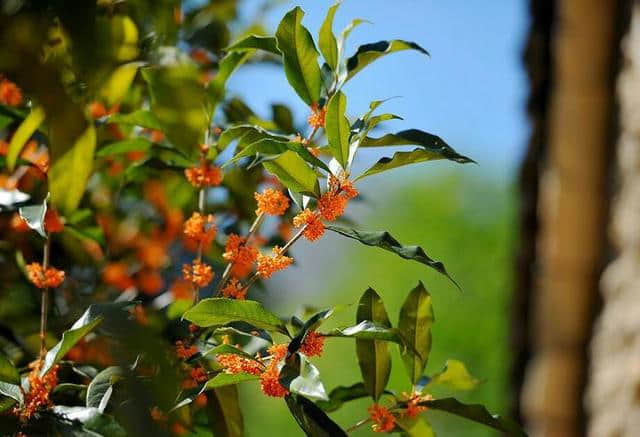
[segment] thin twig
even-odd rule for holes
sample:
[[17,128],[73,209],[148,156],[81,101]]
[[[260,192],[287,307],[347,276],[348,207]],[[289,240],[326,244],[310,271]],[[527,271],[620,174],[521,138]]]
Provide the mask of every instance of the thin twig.
[[[41,310],[40,333],[40,357],[44,358],[46,351],[46,332],[47,328],[48,306],[49,289],[45,287],[42,291],[41,302]],[[50,235],[47,231],[43,252],[43,270],[45,273],[49,266],[50,252]]]
[[361,420],[352,426],[345,430],[348,433],[353,431],[371,421],[371,419],[370,418],[366,418]]

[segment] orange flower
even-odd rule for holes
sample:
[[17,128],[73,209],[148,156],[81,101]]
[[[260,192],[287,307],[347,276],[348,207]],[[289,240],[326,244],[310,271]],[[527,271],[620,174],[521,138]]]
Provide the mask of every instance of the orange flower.
[[52,233],[62,232],[64,229],[64,224],[60,217],[55,210],[51,209],[47,209],[44,222],[44,226],[47,232]]
[[150,411],[150,415],[154,421],[159,422],[167,422],[168,418],[165,413],[156,406],[154,406]]
[[134,286],[135,283],[128,273],[128,265],[123,262],[114,262],[106,265],[103,270],[102,278],[105,283],[123,291]]
[[371,420],[374,422],[372,426],[373,431],[381,433],[384,432],[391,432],[395,427],[396,420],[392,413],[387,409],[383,407],[378,404],[373,404],[368,410]]
[[309,357],[317,356],[321,356],[323,352],[325,337],[321,335],[314,331],[307,333],[305,337],[302,345],[299,352],[301,352]]
[[215,238],[217,230],[215,222],[214,216],[210,214],[206,216],[204,216],[197,212],[194,212],[190,218],[185,222],[184,229],[184,234],[189,238],[196,241],[201,242],[204,247],[208,246]]
[[107,115],[107,110],[105,106],[101,102],[95,101],[89,104],[89,111],[91,118],[96,119],[102,118],[103,117]]
[[52,390],[57,386],[58,382],[57,373],[59,369],[58,365],[53,366],[47,374],[40,376],[40,372],[42,365],[42,360],[37,360],[29,365],[31,371],[28,376],[29,386],[29,392],[24,395],[24,404],[21,410],[15,409],[12,411],[19,416],[21,421],[25,422],[31,418],[33,414],[42,408],[50,407],[52,404],[49,397]]
[[196,62],[203,65],[209,64],[211,61],[208,51],[202,48],[194,48],[190,53],[191,58]]
[[428,409],[426,406],[421,406],[418,404],[422,401],[434,399],[430,394],[422,395],[414,392],[412,395],[406,394],[408,393],[403,393],[407,403],[405,414],[410,418],[414,418],[418,416],[422,412]]
[[202,366],[197,366],[192,368],[190,372],[190,378],[182,382],[182,388],[188,389],[192,389],[205,382],[209,379],[206,371]]
[[194,403],[197,407],[202,408],[206,406],[208,402],[208,399],[206,393],[202,393],[198,395],[194,401]]
[[178,422],[176,422],[172,424],[171,429],[172,433],[179,436],[185,435],[188,431],[187,430],[183,425]]
[[176,354],[179,358],[184,359],[188,359],[197,353],[198,353],[198,349],[195,345],[186,346],[182,341],[179,340],[175,342],[176,347]]
[[161,291],[164,286],[164,281],[161,274],[156,270],[146,268],[141,270],[140,270],[136,276],[138,286],[142,292],[148,295],[152,296],[157,294]]
[[348,201],[347,197],[336,193],[332,191],[330,191],[323,194],[318,201],[318,208],[323,218],[329,221],[333,221],[342,215],[343,215]]
[[185,170],[185,175],[188,181],[195,187],[199,188],[211,186],[216,186],[221,184],[223,177],[222,170],[203,161],[199,167],[193,167]]
[[155,143],[158,143],[164,140],[165,136],[163,132],[159,130],[151,130],[149,137],[150,140]]
[[290,202],[289,198],[285,196],[282,192],[271,188],[267,188],[261,193],[254,193],[254,197],[257,202],[258,206],[256,211],[256,215],[260,214],[264,214],[276,216],[284,214],[289,206]]
[[194,296],[193,289],[190,283],[182,279],[177,279],[171,286],[169,291],[170,291],[175,301],[176,300],[193,300]]
[[26,232],[30,231],[30,229],[26,221],[22,219],[22,217],[18,214],[20,213],[14,213],[11,220],[10,225],[13,231],[18,232]]
[[263,372],[260,376],[261,389],[265,395],[273,397],[282,397],[286,396],[289,392],[285,387],[280,384],[279,379],[280,373],[278,368],[270,368]]
[[251,271],[254,263],[258,256],[258,251],[256,247],[246,245],[246,238],[233,234],[229,234],[223,255],[225,260],[233,265],[231,272],[235,276],[240,278],[248,275]]
[[131,311],[135,319],[140,325],[144,326],[148,325],[149,322],[145,308],[141,305],[136,305]]
[[64,281],[65,275],[64,271],[61,271],[53,267],[49,267],[45,272],[41,264],[35,262],[26,266],[27,274],[29,279],[36,287],[44,289],[47,288],[56,288]]
[[256,360],[254,360],[234,354],[220,354],[215,358],[223,368],[225,373],[231,374],[248,373],[246,374],[259,375],[262,371],[262,364]]
[[185,280],[189,281],[195,285],[199,287],[206,287],[210,283],[213,278],[214,274],[211,266],[208,265],[200,260],[195,260],[192,265],[184,264],[183,267],[183,276]]
[[162,241],[161,239],[155,238],[145,239],[147,238],[141,238],[138,243],[137,257],[146,266],[154,269],[158,269],[164,266],[168,261],[166,242]]
[[314,128],[322,128],[325,124],[325,119],[327,110],[326,107],[320,108],[317,103],[313,103],[311,106],[312,113],[307,120],[310,126]]
[[246,297],[247,290],[238,280],[237,278],[231,278],[229,282],[225,286],[222,290],[223,296],[229,298],[234,298],[240,300],[244,300]]
[[277,246],[272,248],[273,256],[259,254],[257,261],[257,274],[264,279],[270,278],[275,272],[286,269],[293,261],[293,259],[281,254],[281,249]]
[[0,78],[0,104],[11,106],[18,106],[22,103],[23,97],[22,93],[19,87],[14,83],[8,80],[9,79]]
[[324,233],[325,227],[317,213],[313,212],[308,209],[306,209],[293,218],[293,224],[296,228],[305,225],[307,225],[303,234],[309,241],[315,241],[319,239]]

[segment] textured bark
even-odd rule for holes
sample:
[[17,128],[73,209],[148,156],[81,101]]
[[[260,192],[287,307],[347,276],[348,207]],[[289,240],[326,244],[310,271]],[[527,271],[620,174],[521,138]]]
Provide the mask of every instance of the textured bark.
[[586,403],[590,417],[588,435],[595,437],[616,437],[637,436],[640,431],[640,110],[640,4],[634,2],[630,30],[622,45],[625,63],[618,79],[618,92],[620,107],[620,133],[617,144],[616,189],[611,215],[610,236],[616,251],[616,257],[606,268],[601,280],[601,289],[604,306],[596,324],[591,350],[592,365]]
[[527,365],[522,396],[522,412],[531,436],[558,436],[567,437],[583,435],[585,422],[582,401],[587,366],[586,348],[590,338],[594,309],[597,305],[597,285],[606,247],[605,233],[609,175],[609,161],[613,148],[612,134],[614,106],[614,80],[617,51],[618,5],[616,1],[588,0],[563,0],[556,3],[552,48],[552,85],[548,109],[548,126],[546,159],[540,180],[538,209],[539,229],[536,252],[534,292],[531,297],[531,315],[529,323],[531,343],[531,359]]

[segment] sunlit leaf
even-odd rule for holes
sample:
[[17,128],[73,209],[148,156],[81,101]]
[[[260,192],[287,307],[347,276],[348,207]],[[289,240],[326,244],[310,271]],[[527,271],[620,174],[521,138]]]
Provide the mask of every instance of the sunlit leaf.
[[328,103],[326,118],[326,132],[330,151],[343,168],[345,168],[349,157],[349,149],[350,127],[349,122],[345,116],[347,103],[346,97],[340,90],[332,96]]
[[308,437],[347,437],[347,434],[334,422],[317,406],[311,401],[301,396],[293,394],[284,397],[288,407],[296,421]]
[[7,152],[7,165],[10,170],[13,170],[20,154],[25,145],[38,128],[45,118],[45,112],[41,106],[36,106],[26,118],[22,122],[13,135],[9,144]]
[[320,197],[320,189],[318,180],[316,174],[298,154],[292,151],[287,151],[274,160],[267,161],[263,163],[264,168],[279,179],[281,183],[290,189],[299,193],[314,197]]
[[431,296],[420,281],[419,283],[409,294],[401,307],[398,328],[404,338],[411,347],[407,348],[401,348],[400,353],[411,382],[415,384],[421,377],[428,360],[431,349],[432,339],[431,329],[434,319]]
[[139,110],[126,114],[117,113],[109,117],[109,122],[114,123],[118,123],[130,125],[134,125],[149,129],[158,130],[162,130],[162,126],[153,114],[152,112],[145,110]]
[[234,300],[223,298],[209,298],[201,301],[193,307],[186,311],[183,318],[202,327],[218,326],[225,325],[232,322],[244,321],[258,328],[275,331],[286,332],[286,328],[283,322],[274,314],[264,308],[259,302],[248,300]]
[[320,374],[318,370],[305,356],[298,353],[293,353],[287,357],[285,364],[281,370],[279,380],[281,385],[286,388],[292,393],[298,394],[316,400],[329,400],[323,384],[320,378]]
[[325,163],[314,156],[305,146],[300,143],[291,141],[278,141],[268,138],[254,142],[246,147],[245,147],[224,165],[235,162],[243,158],[256,155],[261,156],[279,156],[288,151],[292,151],[310,164],[324,169],[329,172],[329,169]]
[[278,49],[283,55],[283,60],[286,77],[293,88],[303,101],[309,105],[319,102],[322,82],[320,68],[318,64],[318,53],[310,33],[301,23],[304,13],[300,7],[296,7],[285,15],[280,23],[276,32],[277,45]]
[[280,56],[281,54],[277,47],[276,38],[273,37],[250,35],[242,39],[225,48],[225,51],[229,52],[240,51],[244,51],[256,49],[265,51]]
[[120,66],[115,69],[109,78],[102,87],[100,91],[100,96],[110,107],[122,100],[128,91],[135,77],[138,70],[144,63],[138,62],[131,62]]
[[340,3],[336,3],[328,9],[328,11],[319,32],[319,48],[326,62],[331,68],[332,70],[336,71],[339,62],[337,41],[333,32],[333,23],[335,14]]
[[[365,387],[370,396],[377,401],[384,391],[389,379],[391,368],[391,359],[387,343],[383,341],[356,339],[356,352]],[[382,326],[391,328],[391,324],[381,298],[372,288],[368,288],[360,299],[356,315],[356,322],[371,321]]]
[[359,47],[354,55],[347,59],[346,64],[347,69],[346,76],[343,80],[345,82],[349,80],[362,69],[376,60],[391,53],[406,50],[415,50],[429,56],[429,53],[423,48],[417,44],[412,42],[400,40],[391,40],[387,41],[381,41],[374,43],[363,45]]
[[47,201],[43,201],[41,204],[21,207],[19,210],[20,217],[26,222],[28,226],[42,236],[46,238],[46,232],[44,226],[44,222],[47,209]]
[[108,437],[126,437],[127,433],[115,420],[112,416],[103,414],[98,408],[91,407],[65,406],[56,405],[51,409],[53,413],[65,419],[71,425],[80,425],[84,435]]
[[336,328],[328,332],[322,334],[331,337],[336,337],[353,338],[367,340],[375,340],[391,342],[404,346],[405,342],[397,329],[369,320],[364,320],[353,326],[341,328]]
[[396,423],[397,427],[403,431],[403,435],[407,437],[435,437],[435,433],[429,423],[422,417],[418,417],[413,419],[404,416],[400,416],[396,418]]
[[220,387],[238,384],[243,382],[256,380],[260,378],[255,375],[241,373],[239,374],[235,374],[219,373],[208,381],[205,385],[203,390],[208,390]]
[[396,254],[405,259],[417,261],[434,269],[448,278],[459,288],[458,284],[450,277],[442,263],[434,260],[429,257],[420,246],[404,246],[386,231],[368,232],[332,225],[326,225],[326,228],[332,231],[361,242],[363,244],[374,247],[378,247]]
[[465,365],[460,361],[451,359],[446,361],[444,368],[439,372],[431,377],[427,385],[436,384],[455,390],[470,390],[475,388],[481,382],[470,374]]

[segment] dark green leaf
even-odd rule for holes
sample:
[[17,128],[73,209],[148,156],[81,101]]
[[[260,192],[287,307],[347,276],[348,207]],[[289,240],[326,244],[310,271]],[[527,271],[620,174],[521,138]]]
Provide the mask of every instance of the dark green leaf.
[[312,170],[298,154],[292,151],[287,151],[275,159],[263,163],[264,168],[279,179],[281,183],[290,189],[299,193],[314,197],[320,197],[320,189],[316,173]]
[[347,437],[347,434],[318,407],[311,401],[301,396],[293,395],[289,395],[285,397],[285,401],[296,421],[308,437]]
[[319,31],[319,48],[326,62],[331,68],[333,71],[337,71],[339,61],[337,41],[333,32],[333,23],[335,14],[340,4],[339,2],[331,6],[328,11],[325,19]]
[[274,54],[280,56],[281,54],[277,47],[276,41],[276,37],[270,37],[253,35],[249,35],[226,48],[225,51],[229,52],[238,51],[244,51],[256,49],[263,50]]
[[427,362],[431,350],[432,336],[431,330],[434,319],[431,296],[420,281],[419,283],[409,294],[401,307],[398,328],[402,335],[410,346],[400,350],[401,355],[411,382],[415,384],[421,377]]
[[291,141],[277,141],[269,138],[265,138],[249,145],[243,149],[224,165],[235,162],[243,158],[256,155],[270,157],[275,156],[279,156],[288,151],[292,151],[299,155],[304,160],[312,165],[322,168],[329,172],[329,169],[325,163],[317,158],[304,146],[300,143]]
[[86,406],[97,408],[101,414],[103,413],[112,394],[115,382],[121,378],[123,373],[122,368],[116,366],[112,366],[106,368],[96,375],[87,388],[86,401]]
[[236,374],[218,373],[215,377],[209,380],[205,385],[203,390],[208,390],[220,387],[238,384],[243,382],[256,380],[260,378],[255,375],[240,373],[241,374]]
[[404,246],[386,231],[371,232],[363,231],[331,225],[326,225],[326,228],[332,231],[361,242],[363,244],[374,247],[378,247],[388,251],[392,252],[405,259],[417,261],[434,269],[448,278],[459,288],[458,284],[450,277],[442,263],[434,260],[429,257],[420,246]]
[[504,432],[511,436],[527,437],[525,433],[518,424],[509,419],[490,414],[484,406],[476,404],[465,404],[454,398],[444,398],[420,402],[420,405],[425,406],[431,409],[444,411],[470,420]]
[[288,137],[272,133],[258,126],[244,124],[231,127],[225,130],[220,136],[217,142],[216,147],[217,153],[221,152],[227,148],[232,142],[238,140],[236,151],[237,152],[263,139],[270,139],[276,141],[286,142],[289,141]]
[[65,224],[64,231],[72,235],[78,239],[82,241],[87,240],[91,240],[96,242],[101,245],[105,245],[105,240],[103,231],[102,227],[98,226],[82,226],[80,227],[68,224]]
[[464,364],[457,360],[449,359],[445,364],[443,370],[433,376],[429,381],[427,385],[436,384],[455,390],[470,390],[475,388],[480,382],[480,381],[471,375]]
[[[356,351],[361,372],[365,388],[374,401],[377,401],[384,391],[388,382],[391,368],[391,359],[387,343],[383,341],[356,339]],[[391,324],[381,298],[372,288],[368,288],[360,299],[356,315],[356,322],[371,321],[384,327],[391,328]]]
[[346,64],[347,70],[344,82],[349,80],[362,69],[376,60],[391,53],[406,50],[416,50],[428,56],[430,54],[423,48],[416,43],[400,40],[391,40],[389,41],[380,41],[375,43],[367,44],[360,46],[354,55],[346,60]]
[[298,394],[316,400],[327,400],[329,399],[322,383],[318,369],[312,364],[308,360],[304,355],[296,352],[288,356],[284,365],[280,372],[279,380],[281,385],[286,388],[292,393]]
[[19,385],[21,381],[19,373],[17,369],[4,355],[0,354],[0,382],[5,382],[7,383]]
[[347,103],[346,97],[340,90],[332,96],[328,103],[326,118],[326,131],[330,149],[333,155],[343,168],[345,168],[349,157],[349,149],[350,127],[349,122],[345,115]]
[[[289,344],[288,351],[289,354],[292,354],[298,351],[302,345],[307,334],[309,332],[315,331],[323,322],[333,314],[333,309],[326,309],[328,310],[321,311],[315,314],[304,323],[300,328],[296,335]],[[292,322],[294,319],[292,317]]]
[[121,113],[111,115],[108,122],[139,126],[144,128],[156,130],[162,130],[162,126],[153,114],[152,112],[145,110],[139,110],[126,114],[119,114]]
[[126,437],[127,433],[112,417],[101,413],[98,408],[58,406],[52,408],[53,413],[62,417],[67,421],[76,422],[81,424],[84,435],[110,437]]
[[209,401],[207,405],[207,410],[210,427],[216,437],[241,437],[245,435],[242,411],[240,407],[238,391],[237,387],[232,385],[215,388],[209,395]]
[[329,401],[322,401],[316,402],[318,406],[327,412],[332,412],[341,408],[344,403],[369,396],[369,395],[362,382],[359,382],[350,386],[340,386],[333,389],[329,394]]
[[46,238],[46,232],[44,228],[44,221],[47,209],[47,202],[46,200],[41,204],[37,205],[27,206],[19,208],[19,213],[22,219],[26,222],[28,226],[42,236]]
[[140,137],[119,141],[109,143],[99,149],[96,154],[97,157],[103,157],[127,153],[134,151],[148,151],[154,144],[147,139]]
[[209,298],[201,301],[189,310],[184,313],[183,318],[192,322],[202,327],[219,326],[234,322],[243,321],[259,328],[281,332],[286,332],[286,328],[282,321],[274,314],[264,308],[259,302],[248,300],[241,301],[222,298]]
[[301,23],[304,13],[300,7],[296,7],[285,15],[280,23],[276,32],[277,45],[278,49],[283,55],[283,60],[286,77],[291,85],[303,101],[309,105],[319,102],[322,82],[320,69],[318,63],[318,53],[310,33]]
[[290,109],[286,106],[282,104],[271,104],[272,114],[272,118],[274,122],[280,130],[287,134],[294,134],[296,131],[294,124],[293,114]]

